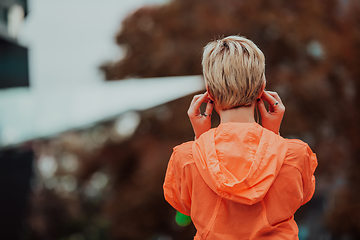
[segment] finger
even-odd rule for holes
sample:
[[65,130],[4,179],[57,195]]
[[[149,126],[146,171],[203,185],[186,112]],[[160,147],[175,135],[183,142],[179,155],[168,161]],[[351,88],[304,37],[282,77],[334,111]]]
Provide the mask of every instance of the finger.
[[198,115],[200,114],[200,110],[198,108],[196,111],[196,108],[195,110],[193,106],[196,101],[203,95],[201,94],[197,95],[195,95],[192,100],[188,109],[187,113],[189,117]]
[[270,95],[276,99],[280,104],[283,104],[281,99],[277,92],[267,91]]
[[267,117],[266,116],[268,113],[264,103],[263,100],[259,99],[261,100],[257,102],[259,111],[261,116],[263,117]]
[[206,106],[205,113],[204,111],[205,116],[211,116],[213,109],[213,105],[209,100]]
[[278,101],[273,105],[272,104],[272,108],[273,112],[280,113],[284,113],[285,111],[285,107],[278,94],[279,93],[273,92],[269,92],[271,91],[267,92]]
[[197,94],[199,95],[195,95],[192,100],[190,104],[191,107],[203,94]]
[[200,94],[202,95],[196,98],[194,96],[194,100],[195,100],[191,106],[190,107],[188,111],[188,114],[192,116],[196,116],[199,115],[200,111],[200,107],[203,102],[205,102],[205,100],[207,96],[207,92],[203,94]]
[[266,101],[271,105],[275,104],[277,102],[276,98],[271,95],[268,91],[264,91],[261,97],[262,99]]
[[261,97],[264,100],[269,103],[269,108],[270,112],[273,112],[274,110],[274,106],[275,108],[277,104],[278,105],[279,102],[271,95],[266,91],[264,91]]

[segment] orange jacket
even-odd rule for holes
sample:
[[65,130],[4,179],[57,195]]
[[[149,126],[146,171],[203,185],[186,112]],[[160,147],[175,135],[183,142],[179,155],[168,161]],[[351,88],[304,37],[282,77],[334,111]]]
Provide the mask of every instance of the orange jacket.
[[317,165],[316,157],[307,144],[299,140],[284,139],[256,123],[225,123],[201,135],[198,140],[185,143],[175,148],[169,162],[164,184],[164,191],[165,199],[176,209],[182,213],[190,216],[197,230],[194,240],[206,240],[224,239],[228,240],[293,239],[298,239],[298,228],[293,216],[298,208],[310,200],[314,193],[315,187],[315,181],[314,172]]

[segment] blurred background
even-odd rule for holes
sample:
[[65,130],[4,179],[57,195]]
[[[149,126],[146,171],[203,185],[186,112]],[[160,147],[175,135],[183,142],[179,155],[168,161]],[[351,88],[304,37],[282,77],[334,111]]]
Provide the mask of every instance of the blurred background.
[[[193,225],[179,226],[175,220],[176,211],[163,199],[162,185],[168,160],[175,145],[192,140],[194,136],[186,112],[193,95],[204,90],[201,68],[202,49],[209,41],[230,35],[242,35],[254,41],[266,55],[267,89],[278,92],[287,108],[280,133],[287,138],[298,138],[307,142],[318,156],[319,165],[315,173],[317,180],[316,191],[312,200],[298,210],[295,217],[300,229],[299,240],[360,240],[360,97],[360,2],[356,0],[310,0],[296,1],[274,0],[131,0],[0,0],[0,239],[39,240],[57,239],[62,240],[122,239],[127,240],[167,240],[192,239],[195,232]],[[219,118],[213,115],[213,127],[217,126]]]

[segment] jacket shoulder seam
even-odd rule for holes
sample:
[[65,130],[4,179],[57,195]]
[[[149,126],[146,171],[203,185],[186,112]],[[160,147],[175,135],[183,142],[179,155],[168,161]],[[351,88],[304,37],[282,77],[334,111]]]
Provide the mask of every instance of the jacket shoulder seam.
[[303,146],[308,147],[308,144],[305,142],[299,139],[286,139],[287,143],[290,144],[302,145]]
[[285,160],[283,164],[283,165],[287,165],[295,168],[301,173],[301,171],[300,167],[295,164],[288,162]]
[[[192,145],[193,141],[192,141],[181,144],[182,145],[175,146],[173,150],[176,155],[178,155],[179,158],[177,158],[181,168],[185,168],[188,165],[194,163],[194,160],[192,152]],[[185,150],[188,151],[190,152],[184,152],[183,148],[189,148]],[[189,145],[191,146],[188,146]]]

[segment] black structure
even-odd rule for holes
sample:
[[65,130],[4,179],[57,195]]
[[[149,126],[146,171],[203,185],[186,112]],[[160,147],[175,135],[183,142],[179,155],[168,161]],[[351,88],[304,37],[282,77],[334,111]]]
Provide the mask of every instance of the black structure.
[[33,172],[32,168],[34,156],[33,151],[29,148],[20,148],[16,149],[8,149],[0,150],[0,224],[1,228],[0,239],[20,240],[25,239],[27,227],[26,219],[28,207],[28,203],[31,190],[30,187],[30,182]]
[[[30,195],[31,191],[30,186],[30,181],[33,173],[32,168],[34,157],[34,153],[31,148],[24,146],[5,149],[0,149],[0,227],[0,239],[21,240],[26,239],[26,233],[27,225],[26,220]],[[23,9],[26,17],[28,10],[27,0],[0,0],[0,88],[25,87],[29,86],[28,49],[18,44],[16,38],[10,36],[8,32],[8,22],[9,24],[8,14],[11,8],[15,5],[20,5]]]
[[16,39],[10,37],[8,33],[8,13],[12,6],[16,4],[22,6],[26,17],[28,11],[28,7],[27,0],[1,0],[0,3],[0,89],[4,88],[19,87],[29,87],[28,48],[21,46],[17,43]]

